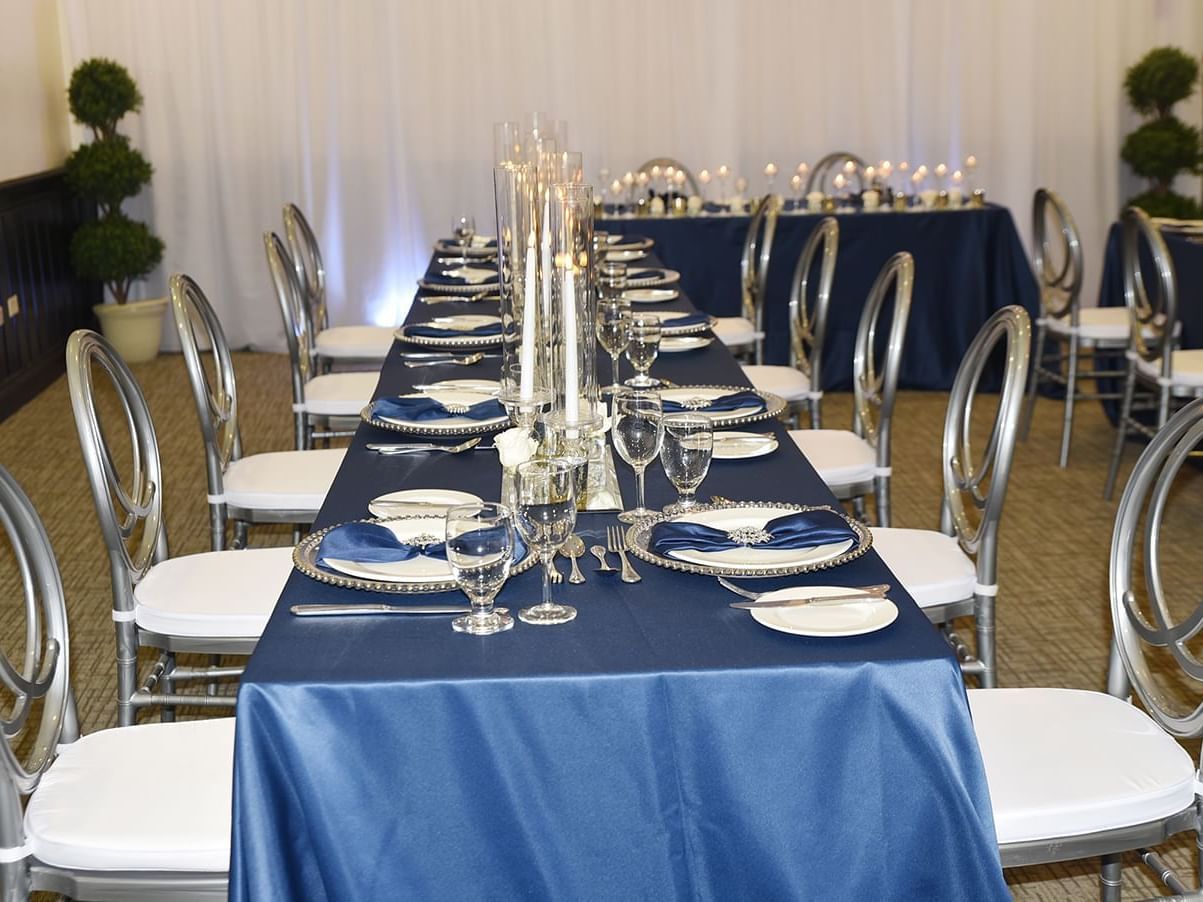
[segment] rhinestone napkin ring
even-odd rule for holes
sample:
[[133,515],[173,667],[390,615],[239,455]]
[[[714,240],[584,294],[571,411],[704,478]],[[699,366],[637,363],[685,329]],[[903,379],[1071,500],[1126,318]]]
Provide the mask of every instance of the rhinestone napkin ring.
[[710,406],[712,402],[710,399],[698,397],[682,400],[681,406],[690,410],[702,410]]
[[728,532],[728,539],[737,544],[745,546],[753,546],[767,543],[771,541],[773,537],[771,533],[761,528],[746,526]]
[[437,544],[443,540],[440,537],[430,534],[423,533],[412,537],[407,543],[412,546],[423,548]]
[[469,405],[465,404],[451,403],[445,403],[442,405],[447,412],[453,415],[463,415],[469,412]]

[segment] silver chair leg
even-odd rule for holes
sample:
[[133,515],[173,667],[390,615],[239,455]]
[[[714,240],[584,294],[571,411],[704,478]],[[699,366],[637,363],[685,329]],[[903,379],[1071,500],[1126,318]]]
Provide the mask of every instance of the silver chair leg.
[[132,699],[137,689],[137,642],[134,623],[130,621],[115,622],[117,653],[117,713],[119,726],[130,726],[136,723],[137,713],[132,703]]
[[1128,427],[1135,388],[1136,376],[1134,361],[1128,360],[1124,391],[1120,414],[1117,424],[1117,433],[1108,475],[1104,491],[1104,498],[1109,501],[1112,499],[1127,436]]
[[1077,391],[1079,340],[1077,334],[1071,334],[1069,340],[1068,371],[1066,381],[1064,415],[1061,446],[1059,463],[1061,468],[1066,468],[1068,461],[1073,425],[1074,402]]
[[[176,666],[176,655],[172,652],[166,652],[164,656],[165,668],[159,679],[159,685],[164,695],[173,695],[176,688],[173,672]],[[160,722],[175,722],[175,705],[161,705],[160,710]]]
[[1113,637],[1111,644],[1109,656],[1109,665],[1107,679],[1107,692],[1112,696],[1126,700],[1130,698],[1132,693],[1132,686],[1120,657],[1118,645]]
[[876,476],[875,481],[875,501],[877,512],[877,526],[882,527],[889,527],[891,519],[890,476]]
[[1028,438],[1034,413],[1034,409],[1040,381],[1040,374],[1043,363],[1046,338],[1046,325],[1041,321],[1037,327],[1032,363],[1029,376],[1028,395],[1023,421],[1021,437],[1024,441]]
[[813,429],[821,429],[821,399],[811,397],[808,402],[810,413],[810,427]]
[[995,596],[976,594],[975,599],[976,656],[983,666],[979,681],[981,688],[993,688],[997,686],[995,635]]
[[860,522],[867,522],[866,515],[866,510],[865,499],[863,495],[858,495],[852,499],[852,504],[854,515]]
[[226,516],[223,504],[210,504],[210,518],[211,550],[216,551],[224,550],[226,546],[225,532],[226,528]]
[[238,520],[234,522],[232,547],[236,549],[243,549],[247,547],[248,543],[248,525],[246,521]]
[[1100,877],[1100,902],[1120,902],[1122,890],[1122,854],[1117,853],[1103,856]]
[[294,414],[295,440],[297,450],[307,450],[310,446],[310,429],[308,423],[308,416],[304,413],[298,412]]

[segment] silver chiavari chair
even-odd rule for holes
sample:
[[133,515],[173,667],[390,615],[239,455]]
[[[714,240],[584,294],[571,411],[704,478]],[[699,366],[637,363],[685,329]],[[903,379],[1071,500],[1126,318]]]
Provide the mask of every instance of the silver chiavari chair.
[[[1116,902],[1121,898],[1122,852],[1135,851],[1177,899],[1199,898],[1152,848],[1176,833],[1199,830],[1198,765],[1177,741],[1203,737],[1203,670],[1191,642],[1203,621],[1203,610],[1193,586],[1186,587],[1186,601],[1171,605],[1172,574],[1162,570],[1164,517],[1176,501],[1197,508],[1198,481],[1175,479],[1186,461],[1203,442],[1203,401],[1195,400],[1178,412],[1145,448],[1130,477],[1118,507],[1109,566],[1110,609],[1114,631],[1109,693],[1045,688],[970,690],[969,700],[987,774],[1003,866],[1014,867],[1093,857],[1102,859],[1101,899]],[[1133,687],[1145,710],[1126,701]]]
[[[798,425],[799,408],[806,404],[809,414],[810,426],[815,429],[821,428],[821,412],[822,388],[821,373],[823,345],[839,240],[839,227],[835,217],[824,217],[810,234],[799,257],[792,279],[790,301],[790,362],[788,366],[774,365],[744,365],[742,370],[754,387],[777,395],[791,403],[793,424]],[[811,279],[816,256],[819,260],[818,278]],[[812,301],[810,289],[812,283],[816,285]]]
[[[984,688],[996,685],[995,604],[998,592],[997,577],[998,535],[1024,397],[1032,331],[1027,313],[1018,306],[1008,306],[992,314],[973,341],[959,367],[950,396],[943,437],[943,493],[940,530],[873,528],[874,548],[931,621],[940,625],[960,660],[963,673],[977,677]],[[982,375],[999,347],[1004,351],[1001,393],[981,457],[975,456],[972,434],[974,408]],[[953,619],[973,616],[976,636],[975,654],[951,628]]]
[[778,200],[772,195],[766,195],[759,203],[750,220],[741,257],[741,315],[734,317],[719,317],[713,329],[715,336],[738,355],[746,355],[750,352],[754,363],[763,364],[763,312],[769,265],[778,214]]
[[855,190],[850,183],[849,190],[854,190],[858,193],[863,189],[862,174],[867,164],[855,154],[845,151],[836,151],[826,155],[814,166],[809,175],[805,190],[807,194],[817,190],[827,194],[833,193],[829,184],[836,175],[844,171],[845,164],[851,162],[855,166],[852,176],[856,182]]
[[[248,523],[312,524],[345,454],[345,449],[296,450],[243,455],[239,430],[237,389],[231,353],[219,320],[198,285],[187,275],[174,274],[169,281],[174,317],[199,420],[205,452],[212,548],[215,552],[226,547],[226,522],[234,520],[234,547],[244,547]],[[211,357],[212,382],[205,359]]]
[[[1149,438],[1167,422],[1173,399],[1203,396],[1203,349],[1182,350],[1175,347],[1177,320],[1177,277],[1173,261],[1158,229],[1143,210],[1130,206],[1122,215],[1123,240],[1122,253],[1125,304],[1129,317],[1129,341],[1125,381],[1115,443],[1104,493],[1108,500],[1112,497],[1126,441],[1133,434]],[[1149,294],[1143,269],[1146,260],[1150,260],[1154,269],[1155,291]],[[1149,411],[1155,419],[1153,427],[1133,414]],[[1137,388],[1147,389],[1143,398],[1136,399]]]
[[[163,719],[171,719],[170,706],[181,704],[209,707],[234,705],[234,696],[183,694],[176,691],[176,683],[204,681],[214,693],[218,680],[240,676],[241,667],[180,667],[175,659],[178,653],[246,655],[253,649],[291,571],[291,548],[199,553],[170,558],[163,508],[163,476],[155,430],[144,395],[126,364],[104,338],[89,330],[78,330],[68,339],[67,372],[73,412],[94,504],[108,554],[112,591],[112,614],[116,635],[118,721],[122,725],[135,724],[139,709],[165,706]],[[123,416],[105,428],[105,408],[98,400],[98,381],[115,389]],[[139,685],[138,652],[143,646],[159,650],[159,656]],[[129,467],[125,477],[112,448],[129,449]]]
[[[81,737],[70,687],[70,642],[61,577],[46,532],[27,496],[8,472],[0,467],[0,519],[24,587],[25,647],[17,662],[0,653],[0,679],[7,697],[0,722],[3,777],[0,781],[0,895],[10,902],[23,902],[39,890],[81,900],[154,899],[175,900],[224,899],[227,891],[234,718],[112,728]],[[169,816],[153,816],[136,800],[150,790],[153,779],[153,809]]]
[[314,346],[314,337],[305,294],[283,241],[273,232],[264,233],[264,244],[268,267],[284,324],[285,335],[290,357],[297,450],[313,448],[315,439],[352,436],[360,412],[369,402],[378,380],[378,373],[349,371],[318,374]]
[[[1036,322],[1036,353],[1029,380],[1027,405],[1022,438],[1029,434],[1040,385],[1051,383],[1065,388],[1062,436],[1059,462],[1061,467],[1067,467],[1072,436],[1075,401],[1119,399],[1120,393],[1083,393],[1078,390],[1079,381],[1123,377],[1123,368],[1101,366],[1097,352],[1110,352],[1115,357],[1128,346],[1128,313],[1122,308],[1081,308],[1083,265],[1080,237],[1072,215],[1060,197],[1055,192],[1042,188],[1036,191],[1033,206],[1033,264],[1041,295],[1041,313]],[[1046,354],[1046,340],[1049,336],[1057,341],[1054,354]],[[1090,367],[1082,370],[1083,356]]]
[[[790,430],[789,435],[826,484],[841,500],[852,499],[857,516],[865,517],[865,498],[872,493],[875,500],[877,526],[890,526],[891,427],[914,282],[914,262],[910,253],[900,252],[887,261],[872,286],[860,319],[854,349],[854,406],[852,430],[816,429]],[[880,370],[877,363],[877,339],[883,314],[888,308],[891,319]]]
[[330,327],[329,321],[324,264],[316,236],[302,212],[296,205],[290,203],[283,206],[283,218],[290,257],[300,283],[304,288],[308,299],[310,323],[315,332],[313,349],[322,364],[338,363],[381,363],[390,351],[394,338],[394,328],[371,325],[351,325]]

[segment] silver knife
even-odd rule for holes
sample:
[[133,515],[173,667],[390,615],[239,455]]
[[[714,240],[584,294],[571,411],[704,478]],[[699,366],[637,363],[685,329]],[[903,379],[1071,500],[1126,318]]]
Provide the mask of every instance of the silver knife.
[[802,606],[837,606],[859,602],[872,603],[889,600],[884,594],[856,593],[852,594],[803,597],[770,601],[755,601],[733,602],[729,606],[736,609],[749,610]]
[[298,616],[337,616],[379,614],[412,614],[416,615],[439,614],[460,614],[469,613],[471,609],[465,606],[443,605],[419,605],[365,604],[346,605],[342,604],[296,604],[289,607],[291,613]]

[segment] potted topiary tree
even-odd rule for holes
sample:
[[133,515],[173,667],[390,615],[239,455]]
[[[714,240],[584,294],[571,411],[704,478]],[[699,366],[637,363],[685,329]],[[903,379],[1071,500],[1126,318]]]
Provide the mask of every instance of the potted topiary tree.
[[1203,162],[1199,130],[1173,116],[1172,107],[1193,94],[1199,75],[1198,61],[1174,46],[1153,49],[1127,71],[1124,86],[1131,106],[1140,113],[1153,117],[1125,139],[1121,152],[1122,159],[1139,175],[1152,181],[1151,189],[1130,199],[1128,203],[1143,208],[1149,215],[1187,219],[1203,217],[1203,209],[1195,199],[1175,193],[1172,187],[1175,177],[1182,172],[1198,173]]
[[93,307],[104,333],[128,362],[143,362],[154,358],[159,348],[166,297],[133,302],[128,299],[132,283],[148,274],[162,259],[164,244],[144,223],[129,218],[121,209],[122,201],[138,194],[150,181],[154,168],[116,127],[125,114],[139,110],[143,99],[133,79],[125,68],[112,60],[99,58],[82,61],[73,72],[68,90],[69,107],[75,119],[92,130],[93,141],[76,149],[64,163],[67,183],[76,194],[97,204],[98,218],[81,226],[73,236],[70,249],[71,266],[79,277],[104,283],[113,301]]

